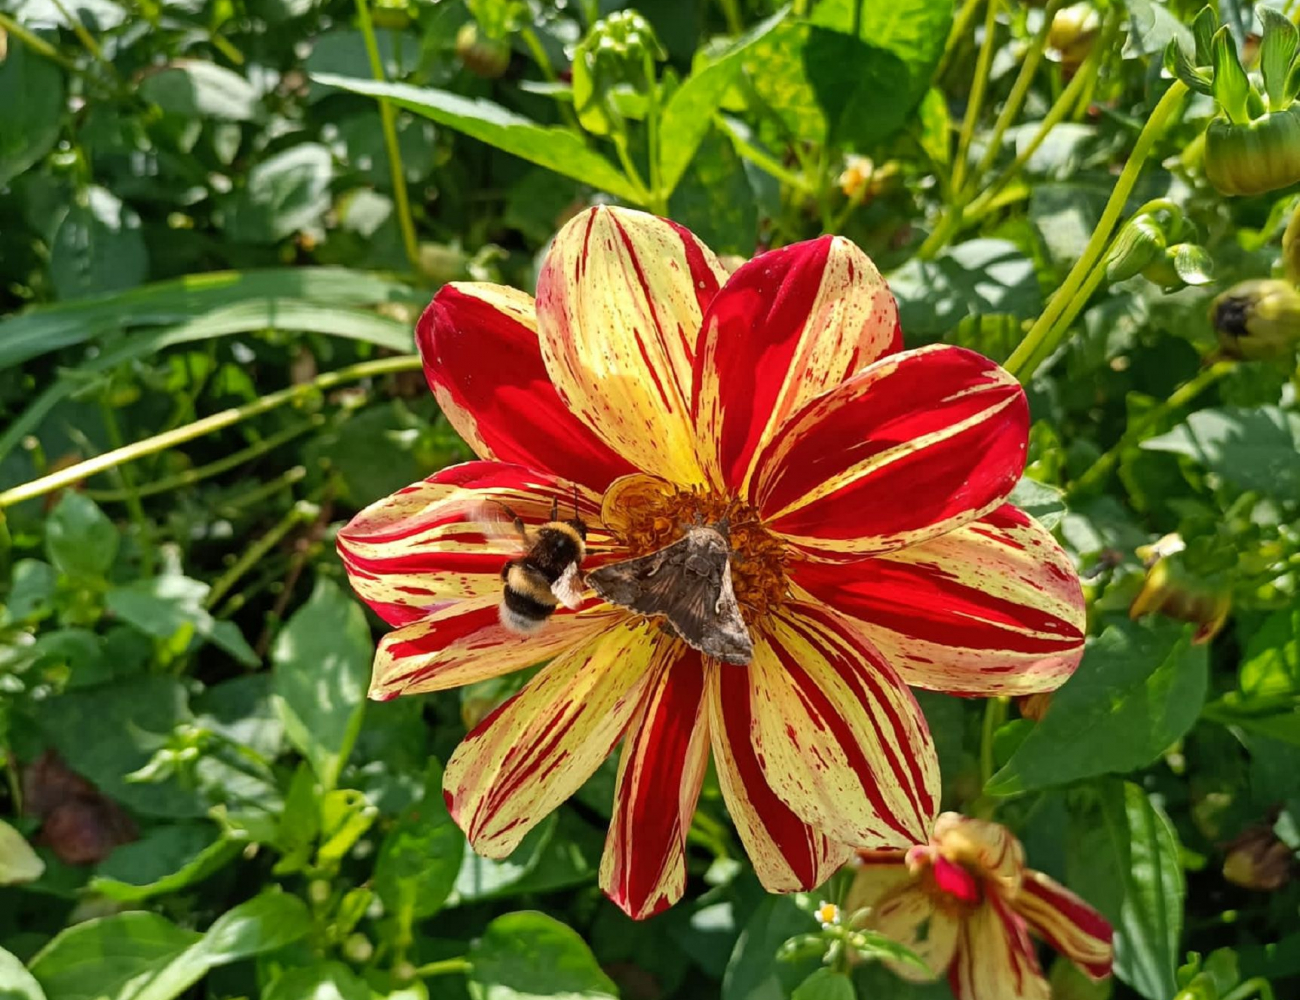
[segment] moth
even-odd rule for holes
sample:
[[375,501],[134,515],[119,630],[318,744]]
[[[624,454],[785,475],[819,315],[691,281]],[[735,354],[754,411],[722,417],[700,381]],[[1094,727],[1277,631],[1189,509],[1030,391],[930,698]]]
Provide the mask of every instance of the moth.
[[700,652],[734,665],[748,665],[753,659],[753,645],[733,589],[726,520],[711,526],[701,524],[688,528],[684,537],[660,550],[600,568],[587,574],[587,582],[599,595],[610,602],[648,616],[662,616],[666,629]]

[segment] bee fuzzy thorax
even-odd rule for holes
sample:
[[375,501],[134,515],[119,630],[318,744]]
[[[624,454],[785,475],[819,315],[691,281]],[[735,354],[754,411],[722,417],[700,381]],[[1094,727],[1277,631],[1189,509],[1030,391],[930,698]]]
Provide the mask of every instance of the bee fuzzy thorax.
[[553,509],[551,520],[535,527],[526,526],[515,516],[515,526],[524,544],[525,554],[504,564],[501,575],[504,585],[499,608],[500,621],[505,628],[521,634],[531,634],[539,630],[560,604],[573,609],[581,605],[583,584],[580,567],[586,553],[586,525],[579,517],[558,521]]

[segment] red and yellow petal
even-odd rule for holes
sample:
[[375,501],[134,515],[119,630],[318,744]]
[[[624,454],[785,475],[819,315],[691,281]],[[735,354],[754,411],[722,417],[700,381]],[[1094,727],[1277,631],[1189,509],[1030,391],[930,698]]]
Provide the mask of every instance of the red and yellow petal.
[[1082,657],[1086,616],[1081,584],[1071,561],[1049,532],[1030,516],[1008,504],[958,529],[905,548],[849,564],[806,561],[790,566],[793,581],[816,599],[854,619],[908,685],[966,695],[1018,695],[1056,689],[1071,675]]
[[749,673],[755,749],[767,782],[800,818],[840,841],[865,848],[908,847],[926,840],[938,809],[940,785],[937,759],[926,722],[912,694],[880,654],[841,618],[822,606],[793,603],[776,613],[755,635],[755,650]]
[[487,283],[451,283],[441,288],[417,324],[416,339],[429,385],[448,420],[480,458],[527,465],[600,492],[611,480],[634,470],[614,452],[564,404],[546,372],[538,337],[533,297],[508,287]]
[[536,633],[524,637],[503,627],[499,619],[500,593],[453,601],[422,618],[385,635],[378,646],[368,697],[384,701],[403,695],[447,690],[533,666],[591,641],[594,637],[627,616],[593,599],[590,607],[575,613],[564,610],[557,613]]
[[629,727],[622,751],[612,817],[600,870],[600,884],[610,899],[635,920],[655,915],[680,899],[686,888],[686,841],[708,760],[709,746],[704,667],[699,654],[683,643],[665,638],[660,641],[671,645],[666,664],[648,692],[640,715]]
[[696,455],[690,413],[694,356],[703,312],[727,275],[711,252],[687,230],[664,219],[627,209],[596,207],[581,214],[560,230],[539,275],[537,306],[542,354],[551,379],[574,413],[635,468],[685,486],[704,482]]
[[912,545],[954,529],[1000,506],[1023,471],[1029,422],[1026,398],[1017,380],[993,362],[964,348],[937,345],[884,357],[806,405],[781,428],[756,461],[755,497],[767,527],[810,555],[826,559],[853,559]]
[[789,417],[818,394],[837,386],[862,367],[901,348],[902,338],[895,301],[874,264],[856,245],[841,237],[826,236],[759,255],[736,270],[709,306],[695,360],[692,410],[700,444],[700,457],[714,486],[746,495],[754,459]]
[[[516,465],[479,461],[453,466],[378,501],[361,511],[338,534],[337,547],[355,591],[388,623],[401,626],[420,619],[449,600],[501,594],[501,566],[521,552],[520,540],[501,524],[506,504],[528,524],[539,524],[549,519],[553,501],[567,517],[573,515],[574,487],[549,475]],[[614,543],[599,526],[600,496],[583,489],[578,492],[578,514],[587,522],[590,565],[598,565]]]
[[449,759],[444,776],[444,793],[450,812],[478,854],[491,858],[506,858],[532,828],[573,793],[590,777],[615,746],[639,707],[643,693],[664,665],[663,643],[657,643],[657,629],[647,622],[636,626],[620,625],[604,630],[585,644],[560,654],[512,698],[493,712],[468,735]]
[[798,817],[778,796],[767,780],[753,744],[753,725],[747,669],[711,661],[707,666],[709,725],[715,767],[726,806],[762,886],[771,892],[807,891],[825,882],[853,853],[850,846],[833,840]]
[[936,906],[932,893],[918,881],[910,880],[884,895],[874,906],[866,925],[911,950],[927,965],[928,973],[907,962],[888,961],[889,968],[905,979],[915,982],[931,981],[944,975],[953,960],[960,932],[960,921],[949,908]]
[[944,812],[935,821],[931,840],[939,856],[958,868],[995,884],[1008,895],[1015,895],[1025,871],[1023,847],[1006,826],[983,819],[965,816],[955,812]]
[[1027,872],[1013,903],[1014,909],[1025,919],[1029,927],[1057,951],[1078,965],[1087,975],[1097,981],[1111,975],[1113,959],[1113,929],[1103,916],[1078,896],[1046,875],[1031,870]]
[[1041,971],[1032,942],[1021,919],[995,894],[990,894],[984,903],[962,921],[954,960],[949,969],[949,984],[957,1000],[1051,1000],[1051,990]]

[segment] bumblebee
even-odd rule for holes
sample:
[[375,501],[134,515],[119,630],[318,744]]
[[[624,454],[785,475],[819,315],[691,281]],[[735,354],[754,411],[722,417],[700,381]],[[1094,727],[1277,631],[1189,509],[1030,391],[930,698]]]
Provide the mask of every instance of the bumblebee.
[[522,634],[532,634],[539,630],[560,604],[571,609],[580,608],[585,584],[580,569],[586,550],[587,524],[578,516],[576,492],[573,519],[559,520],[558,501],[553,502],[550,520],[538,527],[528,527],[512,510],[502,505],[524,545],[524,555],[505,563],[501,572],[504,587],[499,609],[500,622],[508,630]]

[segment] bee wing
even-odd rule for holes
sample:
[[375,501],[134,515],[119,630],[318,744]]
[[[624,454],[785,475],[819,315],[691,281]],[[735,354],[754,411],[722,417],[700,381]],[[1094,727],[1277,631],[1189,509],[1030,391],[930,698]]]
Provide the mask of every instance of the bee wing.
[[501,504],[490,501],[478,501],[466,510],[465,520],[479,526],[487,537],[494,540],[513,543],[515,547],[519,546],[522,540],[521,534],[513,519]]
[[574,609],[581,607],[584,598],[585,582],[579,570],[578,562],[570,562],[561,575],[551,586],[551,590],[556,599],[567,608]]

